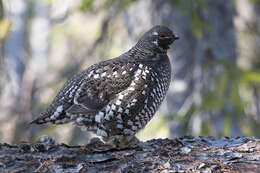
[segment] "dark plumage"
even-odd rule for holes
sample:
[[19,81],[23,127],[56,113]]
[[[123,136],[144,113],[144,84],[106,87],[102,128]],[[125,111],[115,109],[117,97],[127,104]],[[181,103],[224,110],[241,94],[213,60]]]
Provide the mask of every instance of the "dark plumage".
[[36,119],[31,123],[41,124],[49,122],[56,124],[60,124],[73,121],[78,125],[103,137],[104,141],[109,141],[120,146],[129,145],[136,139],[134,136],[137,131],[145,127],[148,121],[152,118],[165,96],[169,86],[171,78],[171,66],[167,54],[167,50],[174,40],[178,39],[169,28],[162,26],[155,26],[143,35],[136,45],[127,52],[113,59],[101,62],[93,65],[84,71],[74,76],[69,80],[65,84],[62,88],[49,107]]

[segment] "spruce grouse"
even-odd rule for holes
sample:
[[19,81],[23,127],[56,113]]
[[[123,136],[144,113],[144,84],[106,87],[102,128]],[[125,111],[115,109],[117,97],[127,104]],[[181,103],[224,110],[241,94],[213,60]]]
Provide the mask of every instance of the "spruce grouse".
[[73,121],[84,129],[91,131],[102,137],[104,141],[112,143],[114,145],[123,147],[136,142],[135,134],[146,125],[153,116],[166,95],[171,79],[171,67],[169,59],[167,55],[167,51],[169,47],[178,37],[168,28],[164,26],[155,26],[143,35],[134,47],[125,53],[115,58],[95,64],[84,71],[74,76],[69,80],[64,85],[49,107],[36,119],[30,123],[42,124],[46,123],[61,124]]

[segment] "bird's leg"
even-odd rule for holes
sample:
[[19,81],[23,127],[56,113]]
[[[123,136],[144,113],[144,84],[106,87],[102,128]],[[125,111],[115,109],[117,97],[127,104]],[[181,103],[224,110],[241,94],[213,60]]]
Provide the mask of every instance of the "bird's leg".
[[139,146],[141,145],[141,141],[137,138],[134,136],[112,136],[114,137],[107,138],[103,138],[104,141],[108,144],[113,146],[114,147],[122,149],[130,148],[134,148]]
[[137,137],[133,136],[125,136],[127,137],[123,137],[119,139],[119,147],[122,148],[133,148],[138,146],[142,143],[141,142]]

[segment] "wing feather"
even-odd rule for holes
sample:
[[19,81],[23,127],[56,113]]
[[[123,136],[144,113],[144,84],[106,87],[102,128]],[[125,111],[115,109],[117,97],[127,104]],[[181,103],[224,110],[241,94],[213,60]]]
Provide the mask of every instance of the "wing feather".
[[[74,100],[73,104],[66,112],[72,113],[76,110],[82,110],[81,113],[90,113],[97,112],[107,105],[111,100],[115,99],[116,95],[129,87],[134,77],[134,74],[137,68],[133,62],[129,62],[126,66],[125,61],[115,61],[114,58],[112,62],[104,62],[98,65],[90,70],[91,75],[83,82],[77,91]],[[113,63],[113,61],[116,62],[117,63]]]

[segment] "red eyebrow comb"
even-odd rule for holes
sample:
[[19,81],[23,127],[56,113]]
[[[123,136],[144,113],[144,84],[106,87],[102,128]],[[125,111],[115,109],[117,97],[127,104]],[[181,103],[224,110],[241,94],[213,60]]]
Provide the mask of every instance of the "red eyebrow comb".
[[163,36],[167,36],[167,33],[165,32],[159,32],[159,35]]

